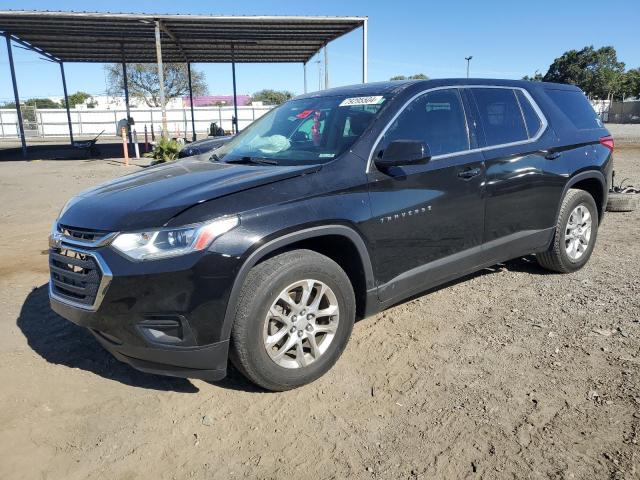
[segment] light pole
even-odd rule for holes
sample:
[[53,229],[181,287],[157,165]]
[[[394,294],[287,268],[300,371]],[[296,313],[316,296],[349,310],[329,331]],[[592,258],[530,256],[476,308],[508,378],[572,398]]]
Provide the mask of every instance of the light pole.
[[318,65],[318,76],[319,74],[318,81],[318,91],[322,90],[322,83],[323,73],[322,66],[322,62],[320,58],[320,56],[318,53],[318,57],[315,63]]
[[466,77],[469,78],[469,70],[470,62],[473,57],[474,56],[467,56],[469,57],[465,57],[465,59],[467,62],[466,73]]

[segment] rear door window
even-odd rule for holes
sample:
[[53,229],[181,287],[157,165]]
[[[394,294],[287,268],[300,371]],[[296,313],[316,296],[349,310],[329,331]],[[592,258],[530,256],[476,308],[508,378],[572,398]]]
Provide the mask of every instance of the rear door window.
[[528,140],[528,135],[522,112],[513,89],[507,88],[474,88],[472,89],[479,111],[480,119],[484,130],[487,146],[493,146]]
[[532,106],[530,101],[521,90],[515,90],[524,118],[529,138],[534,138],[538,133],[542,126],[542,121]]
[[577,130],[581,130],[598,129],[603,127],[603,124],[585,95],[578,91],[554,89],[547,89],[546,93],[555,104],[567,117]]

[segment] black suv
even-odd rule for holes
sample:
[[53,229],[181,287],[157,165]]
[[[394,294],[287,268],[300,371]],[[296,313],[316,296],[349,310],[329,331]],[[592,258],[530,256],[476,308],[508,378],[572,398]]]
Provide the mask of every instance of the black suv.
[[493,264],[533,253],[543,267],[559,272],[573,272],[589,261],[611,182],[613,141],[579,88],[563,85],[522,81],[445,79],[358,85],[304,95],[275,108],[217,150],[119,178],[73,197],[59,214],[50,237],[50,296],[52,308],[65,318],[90,329],[101,344],[120,360],[147,372],[215,380],[226,376],[228,357],[246,377],[268,390],[286,390],[315,380],[336,362],[348,341],[355,318],[366,317],[429,288]]
[[183,158],[208,152],[218,148],[229,141],[233,136],[212,136],[214,137],[209,137],[186,144],[178,153],[178,158]]

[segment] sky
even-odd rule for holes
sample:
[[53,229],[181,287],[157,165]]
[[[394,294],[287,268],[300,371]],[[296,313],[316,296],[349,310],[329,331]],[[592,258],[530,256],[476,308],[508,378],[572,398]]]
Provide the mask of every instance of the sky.
[[[536,2],[496,1],[356,0],[249,0],[186,1],[164,0],[122,2],[117,0],[106,2],[64,0],[1,0],[0,9],[27,10],[102,11],[142,13],[249,15],[288,15],[369,16],[369,81],[387,80],[394,75],[423,73],[432,78],[461,77],[466,75],[466,56],[471,56],[471,77],[516,78],[539,71],[544,73],[553,60],[568,49],[579,49],[587,45],[616,47],[618,58],[630,68],[640,67],[640,11],[636,0],[583,1],[541,0]],[[42,59],[37,55],[14,46],[13,51],[21,99],[63,95],[59,67]],[[265,88],[292,90],[296,95],[303,92],[303,73],[301,64],[238,64],[237,69],[238,94],[249,94]],[[360,82],[362,33],[358,30],[334,41],[328,45],[330,86],[346,85]],[[69,93],[80,90],[97,96],[105,92],[105,76],[102,64],[65,64]],[[193,68],[204,72],[210,94],[228,94],[232,93],[231,68],[229,64],[193,64]],[[6,47],[3,41],[0,45],[0,102],[13,100]],[[318,88],[318,65],[312,60],[308,67],[308,82],[310,91]]]

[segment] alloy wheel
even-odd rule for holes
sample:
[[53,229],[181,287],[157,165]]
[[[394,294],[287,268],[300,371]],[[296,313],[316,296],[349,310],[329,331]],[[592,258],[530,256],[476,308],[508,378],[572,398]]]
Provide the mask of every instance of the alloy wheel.
[[588,208],[583,203],[574,208],[569,217],[565,230],[565,249],[568,256],[572,261],[576,261],[580,259],[588,249],[591,237],[592,221],[591,215]]
[[278,296],[271,306],[265,318],[263,336],[264,346],[271,359],[278,365],[285,368],[303,368],[318,360],[327,350],[335,337],[339,321],[339,308],[336,296],[330,287],[321,281],[310,279],[305,279],[292,284],[285,288]]

